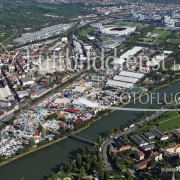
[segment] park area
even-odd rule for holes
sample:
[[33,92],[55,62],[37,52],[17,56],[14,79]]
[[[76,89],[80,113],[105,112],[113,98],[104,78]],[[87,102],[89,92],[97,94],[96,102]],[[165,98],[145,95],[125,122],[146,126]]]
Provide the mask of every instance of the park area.
[[174,38],[169,40],[169,43],[176,45],[180,45],[180,32],[176,32],[175,37]]
[[172,33],[172,31],[166,30],[154,29],[153,31],[149,32],[148,33],[145,38],[143,38],[141,39],[145,42],[156,43],[163,43],[167,40],[168,36],[170,36]]
[[142,28],[150,26],[148,24],[144,24],[137,22],[121,21],[116,21],[110,24],[116,25],[120,25],[132,27],[137,26],[138,28]]
[[90,29],[83,29],[79,31],[79,35],[85,37],[88,35],[90,34],[88,33],[90,33],[94,30]]
[[162,30],[154,30],[150,33],[154,34],[158,34],[157,39],[156,37],[155,42],[160,43],[164,42],[169,35],[171,35],[172,31]]
[[166,112],[163,116],[163,117],[159,119],[155,122],[151,124],[146,126],[139,129],[138,132],[141,133],[145,131],[147,131],[151,128],[156,128],[164,132],[165,131],[169,131],[175,129],[180,128],[180,114],[179,114],[175,111],[169,111],[171,112]]

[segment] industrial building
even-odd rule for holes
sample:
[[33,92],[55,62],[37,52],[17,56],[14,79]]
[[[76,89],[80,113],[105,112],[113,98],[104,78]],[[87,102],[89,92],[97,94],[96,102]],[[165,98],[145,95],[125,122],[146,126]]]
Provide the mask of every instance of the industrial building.
[[123,76],[115,75],[113,79],[114,80],[118,81],[127,82],[135,84],[139,79],[138,78],[128,77]]
[[148,144],[150,145],[143,146],[142,149],[144,151],[149,151],[154,149],[155,147],[155,145],[153,144]]
[[140,147],[148,145],[148,142],[139,135],[132,135],[131,137],[130,135],[130,140],[138,146]]
[[0,100],[5,100],[3,101],[9,100],[13,100],[14,98],[8,86],[4,86],[6,87],[0,88]]
[[144,134],[148,139],[152,139],[156,137],[155,136],[152,132],[145,132]]
[[114,143],[112,143],[111,149],[111,153],[112,152],[115,154],[121,151],[123,151],[127,150],[131,148],[131,146],[125,142],[122,138],[118,137],[120,138],[116,138],[114,139]]
[[46,39],[52,36],[58,35],[59,34],[67,30],[71,27],[72,27],[73,24],[72,23],[70,24],[60,24],[44,28],[39,31],[38,31],[31,33],[22,34],[21,37],[16,38],[14,41],[16,43],[21,44],[31,42],[38,40]]
[[121,76],[129,77],[134,78],[140,79],[144,77],[144,74],[143,73],[139,73],[127,71],[122,71],[118,74]]
[[135,47],[129,50],[120,56],[120,58],[116,59],[115,59],[113,63],[116,65],[121,65],[132,57],[143,49],[143,47],[137,46],[135,46]]
[[108,86],[118,88],[132,88],[134,84],[132,83],[123,82],[114,80],[108,80],[106,84]]
[[166,140],[170,138],[168,137],[170,136],[166,135],[157,129],[153,128],[149,130],[159,139],[163,141],[164,140]]

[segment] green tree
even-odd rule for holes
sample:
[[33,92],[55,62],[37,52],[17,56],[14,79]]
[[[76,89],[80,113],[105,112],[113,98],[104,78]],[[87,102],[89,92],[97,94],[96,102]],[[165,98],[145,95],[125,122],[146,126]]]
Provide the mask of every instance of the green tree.
[[54,140],[58,140],[60,137],[58,133],[56,133],[54,137]]
[[37,128],[38,132],[42,132],[43,130],[43,128],[41,124],[39,122],[38,130]]
[[65,135],[66,134],[66,130],[65,127],[61,126],[60,129],[60,131],[61,135]]
[[102,138],[103,137],[99,136],[98,135],[97,140],[98,145],[101,145],[102,143]]
[[28,143],[30,148],[33,148],[36,144],[34,140],[30,140],[29,143]]
[[85,175],[85,171],[84,166],[82,166],[79,171],[81,175]]
[[82,165],[82,156],[78,153],[76,157],[76,163],[77,167],[81,167]]

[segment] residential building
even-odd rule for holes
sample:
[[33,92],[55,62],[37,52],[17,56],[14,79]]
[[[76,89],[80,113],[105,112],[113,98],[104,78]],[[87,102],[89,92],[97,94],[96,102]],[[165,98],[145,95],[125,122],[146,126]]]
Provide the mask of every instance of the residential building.
[[137,160],[138,159],[140,161],[144,159],[145,155],[143,151],[138,152],[135,156]]

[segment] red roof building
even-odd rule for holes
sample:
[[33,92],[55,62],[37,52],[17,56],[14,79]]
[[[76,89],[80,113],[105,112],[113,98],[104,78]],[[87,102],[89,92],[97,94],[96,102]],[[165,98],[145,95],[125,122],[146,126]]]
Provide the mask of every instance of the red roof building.
[[71,108],[67,108],[66,111],[72,113],[76,114],[78,111],[78,110]]
[[83,122],[83,119],[79,118],[73,121],[74,126],[75,125],[79,124],[79,123]]

